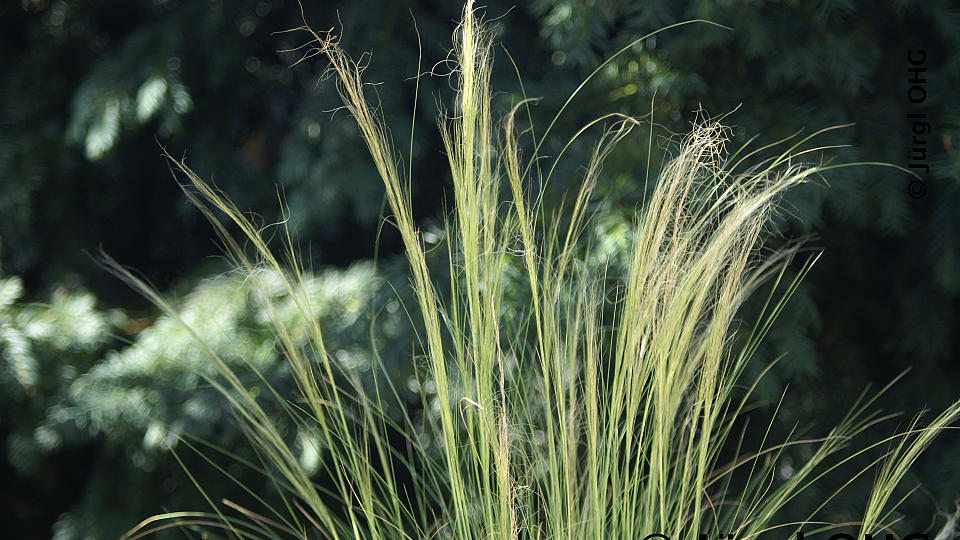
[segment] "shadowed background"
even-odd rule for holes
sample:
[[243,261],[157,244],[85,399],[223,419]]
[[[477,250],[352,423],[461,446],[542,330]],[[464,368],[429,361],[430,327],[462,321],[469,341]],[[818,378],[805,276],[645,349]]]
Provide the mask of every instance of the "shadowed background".
[[[258,212],[264,225],[280,220],[278,193],[288,207],[289,225],[314,272],[326,308],[319,314],[339,358],[363,371],[372,364],[371,328],[389,371],[402,388],[410,378],[409,345],[414,337],[396,295],[408,295],[398,239],[388,225],[381,230],[383,191],[347,111],[330,112],[339,103],[332,82],[320,78],[324,64],[282,51],[304,42],[297,33],[277,33],[300,25],[298,6],[288,1],[19,1],[0,3],[0,354],[0,521],[14,538],[114,538],[144,517],[166,509],[205,509],[205,503],[167,450],[181,433],[194,434],[243,454],[245,446],[220,397],[196,377],[206,361],[189,337],[97,265],[94,254],[101,248],[175,298],[202,323],[202,331],[235,361],[255,357],[277,388],[293,390],[258,304],[231,284],[210,228],[169,176],[158,143],[224,190],[240,208]],[[786,354],[761,387],[761,397],[775,398],[789,385],[777,428],[831,426],[869,382],[881,386],[908,367],[913,368],[884,401],[885,411],[938,409],[956,397],[960,278],[960,94],[960,12],[946,0],[919,2],[636,2],[625,0],[507,2],[490,0],[485,12],[518,68],[526,95],[543,98],[531,109],[539,131],[593,67],[640,35],[678,21],[700,17],[731,27],[687,26],[646,41],[604,68],[571,105],[542,152],[554,156],[575,128],[604,112],[648,113],[654,95],[658,138],[687,129],[698,108],[727,117],[736,145],[759,133],[757,145],[836,124],[856,123],[822,138],[820,144],[851,144],[824,157],[841,161],[885,161],[903,166],[914,144],[907,113],[925,112],[934,128],[925,138],[927,195],[917,200],[907,195],[907,175],[882,168],[847,168],[788,193],[769,245],[813,233],[809,245],[825,252],[757,355],[764,363]],[[316,28],[340,25],[347,50],[370,53],[368,72],[399,149],[409,148],[419,37],[426,69],[438,75],[421,79],[414,140],[414,207],[428,240],[439,231],[449,180],[435,124],[438,102],[450,95],[443,63],[460,6],[447,1],[308,2],[305,15]],[[599,236],[618,237],[642,199],[647,158],[645,136],[610,157],[595,203]],[[950,510],[960,491],[960,438],[948,434],[924,458],[910,482],[924,483],[907,508],[905,527],[924,531],[936,509]],[[576,168],[595,142],[588,136],[574,145],[546,195],[555,204],[582,176]],[[494,70],[495,106],[503,111],[524,96],[508,55],[500,53]],[[188,450],[182,456],[202,484],[240,501],[243,495]],[[908,51],[926,50],[923,104],[908,101]],[[855,519],[856,497],[837,501],[833,519]],[[795,505],[799,512],[819,499],[813,490]],[[612,261],[626,247],[611,241]],[[652,171],[658,170],[663,153],[654,151]]]

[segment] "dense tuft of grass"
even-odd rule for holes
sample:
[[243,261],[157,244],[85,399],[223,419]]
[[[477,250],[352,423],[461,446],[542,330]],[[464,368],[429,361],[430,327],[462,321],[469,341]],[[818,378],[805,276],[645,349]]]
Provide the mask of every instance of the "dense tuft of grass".
[[[182,160],[166,156],[187,181],[187,194],[211,221],[240,270],[257,286],[283,287],[309,328],[304,336],[272,309],[276,336],[301,394],[276,397],[306,436],[295,444],[315,446],[325,484],[317,485],[273,420],[232,369],[209,348],[220,377],[210,379],[229,401],[262,462],[248,465],[265,473],[285,495],[282,507],[263,506],[259,513],[227,503],[231,511],[162,513],[141,523],[125,536],[132,539],[173,526],[227,529],[237,538],[640,538],[655,531],[676,539],[729,533],[746,540],[775,529],[782,535],[814,522],[802,515],[786,524],[776,523],[777,514],[793,497],[853,457],[886,444],[891,448],[877,459],[874,488],[867,498],[859,535],[879,532],[890,524],[894,489],[922,450],[960,415],[960,401],[930,422],[859,450],[848,444],[881,419],[868,411],[876,398],[857,401],[846,420],[821,438],[768,443],[752,453],[742,449],[732,432],[752,389],[742,376],[757,345],[798,283],[783,276],[798,246],[775,251],[762,247],[763,230],[783,191],[840,165],[798,166],[811,135],[751,167],[742,164],[771,149],[725,151],[726,129],[707,119],[692,127],[636,218],[627,271],[614,291],[606,290],[607,276],[586,263],[589,202],[607,155],[642,121],[617,115],[597,120],[606,127],[585,170],[582,185],[562,215],[548,213],[527,186],[549,181],[533,164],[544,156],[522,157],[513,118],[527,105],[522,101],[498,123],[490,107],[491,36],[468,1],[455,36],[456,99],[440,124],[453,183],[453,209],[444,229],[448,282],[438,283],[410,205],[411,167],[404,171],[378,109],[368,103],[361,71],[330,32],[309,32],[304,56],[323,55],[383,182],[393,224],[403,239],[416,306],[406,306],[421,330],[415,352],[422,357],[423,418],[388,415],[401,402],[388,377],[377,377],[372,391],[328,351],[306,294],[297,254],[288,237],[283,255],[274,254],[257,228],[223,195],[199,178]],[[763,283],[782,293],[769,299],[754,327],[734,341],[738,309]],[[784,480],[775,478],[778,459],[789,446],[810,445],[813,457]],[[523,313],[510,312],[505,301],[507,277],[519,273],[528,302]],[[176,308],[115,263],[112,268],[175,319]]]

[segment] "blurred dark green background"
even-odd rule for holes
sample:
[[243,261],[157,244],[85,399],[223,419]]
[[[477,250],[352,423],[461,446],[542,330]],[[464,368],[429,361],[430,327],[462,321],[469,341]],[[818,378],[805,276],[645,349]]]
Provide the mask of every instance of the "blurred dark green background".
[[[162,144],[268,225],[280,219],[278,193],[289,205],[290,226],[312,267],[322,320],[338,358],[362,370],[371,368],[373,336],[391,376],[405,388],[412,334],[393,288],[406,295],[398,239],[381,223],[382,189],[348,114],[340,110],[332,81],[321,79],[324,63],[281,52],[303,43],[303,35],[278,32],[299,26],[300,9],[290,0],[6,0],[0,4],[0,431],[0,524],[8,538],[114,538],[151,513],[207,507],[167,449],[179,434],[192,434],[246,455],[225,403],[196,374],[206,369],[204,357],[187,335],[96,263],[99,249],[135,269],[187,310],[206,338],[233,362],[254,358],[277,388],[293,391],[259,305],[227,270],[210,228],[173,181],[159,151]],[[760,390],[768,398],[790,386],[777,429],[811,425],[811,433],[824,432],[868,384],[883,385],[908,366],[913,369],[881,403],[886,411],[939,409],[960,395],[960,319],[960,7],[948,0],[876,2],[834,1],[688,1],[578,0],[515,2],[491,0],[485,3],[499,41],[517,63],[526,95],[543,98],[531,110],[540,132],[573,88],[600,62],[640,35],[681,20],[703,18],[734,28],[690,25],[640,43],[600,72],[560,120],[544,150],[553,156],[579,125],[605,112],[647,113],[654,93],[658,138],[686,130],[698,107],[727,118],[737,145],[756,133],[759,144],[837,124],[855,124],[819,138],[820,144],[850,144],[824,155],[839,162],[884,161],[905,166],[915,146],[907,113],[925,113],[934,130],[924,135],[926,196],[910,197],[907,175],[888,168],[848,168],[790,192],[768,245],[810,234],[809,246],[825,251],[758,355],[760,365],[786,354]],[[342,24],[343,44],[356,56],[370,51],[368,71],[399,149],[408,149],[418,50],[414,18],[423,49],[423,67],[441,74],[461,4],[438,0],[305,1],[308,20],[318,29]],[[448,77],[422,78],[414,141],[414,205],[426,231],[441,224],[448,172],[435,126],[438,102],[450,97]],[[646,140],[638,135],[612,156],[600,188],[596,234],[615,261],[625,248],[618,242],[645,190]],[[960,495],[960,436],[946,435],[925,457],[905,486],[924,485],[905,508],[904,527],[922,531]],[[548,195],[555,202],[576,183],[595,138],[584,137],[561,163]],[[243,493],[187,449],[181,456],[212,495],[243,501]],[[523,96],[517,74],[500,48],[493,79],[500,112]],[[908,51],[926,50],[923,104],[908,100]],[[830,519],[857,519],[856,491],[825,510]],[[261,480],[222,460],[223,466],[253,487]],[[811,491],[797,508],[818,500],[824,491]],[[654,152],[654,173],[663,158]]]

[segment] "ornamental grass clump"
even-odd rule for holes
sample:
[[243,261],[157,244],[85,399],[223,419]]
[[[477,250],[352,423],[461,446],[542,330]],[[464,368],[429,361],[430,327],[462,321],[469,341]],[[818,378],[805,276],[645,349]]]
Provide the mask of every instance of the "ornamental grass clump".
[[[728,534],[748,540],[768,531],[785,536],[814,523],[808,515],[777,523],[777,515],[797,494],[861,453],[879,449],[873,490],[866,497],[859,535],[879,533],[891,524],[893,491],[921,450],[960,415],[960,401],[930,422],[859,449],[848,444],[881,419],[870,411],[873,399],[859,400],[845,420],[819,439],[772,441],[753,451],[742,450],[733,431],[755,384],[743,376],[755,349],[799,281],[784,277],[799,248],[767,249],[760,240],[783,191],[841,165],[799,165],[812,135],[763,160],[745,147],[727,154],[725,128],[706,119],[692,126],[636,217],[625,273],[613,277],[587,263],[589,203],[607,155],[642,121],[614,114],[591,124],[605,128],[563,213],[548,210],[528,185],[545,185],[553,168],[534,166],[544,134],[523,157],[513,118],[527,105],[521,101],[498,123],[491,108],[491,36],[468,1],[454,41],[456,100],[439,123],[452,178],[453,203],[444,231],[445,269],[433,268],[411,208],[412,161],[404,169],[379,110],[368,102],[361,70],[330,32],[308,32],[305,56],[323,55],[385,187],[391,223],[403,239],[414,303],[405,307],[419,330],[414,348],[424,405],[422,417],[410,414],[389,378],[369,373],[370,385],[328,351],[304,288],[302,268],[288,236],[281,256],[273,252],[257,228],[223,195],[199,178],[183,161],[167,156],[186,181],[188,195],[210,220],[242,274],[255,286],[276,286],[277,276],[302,317],[303,328],[272,311],[276,339],[299,389],[298,396],[272,396],[305,436],[292,442],[228,364],[207,349],[220,375],[210,380],[229,402],[262,462],[248,465],[261,472],[279,489],[281,505],[252,493],[264,506],[255,510],[216,503],[212,512],[165,513],[142,522],[125,536],[132,539],[173,526],[226,530],[236,538],[537,538],[624,539],[659,533],[675,539]],[[746,299],[766,282],[774,290],[753,327],[734,324]],[[789,446],[809,445],[812,457],[785,479],[774,476],[778,459]],[[175,319],[178,311],[137,278],[115,265],[115,269]],[[318,477],[308,473],[299,458],[305,444],[320,456]],[[520,314],[509,310],[506,297],[527,299]],[[507,290],[508,276],[519,273],[522,291]]]

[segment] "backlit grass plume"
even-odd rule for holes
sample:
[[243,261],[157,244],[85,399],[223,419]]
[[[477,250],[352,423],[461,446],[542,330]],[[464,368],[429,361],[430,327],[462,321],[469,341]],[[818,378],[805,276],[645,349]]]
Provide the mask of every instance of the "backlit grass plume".
[[[236,538],[368,538],[625,539],[660,533],[673,538],[728,534],[748,540],[770,530],[785,536],[806,525],[807,515],[780,529],[775,515],[802,490],[860,451],[835,457],[878,418],[868,412],[871,400],[860,400],[845,421],[817,440],[769,442],[755,451],[741,450],[731,433],[749,395],[742,375],[754,351],[798,281],[782,279],[798,248],[771,251],[760,244],[764,229],[784,190],[837,166],[796,166],[808,137],[750,168],[741,165],[756,154],[744,148],[728,154],[724,127],[704,119],[683,139],[636,218],[625,275],[608,277],[586,263],[589,203],[607,155],[640,121],[615,114],[591,124],[606,127],[563,214],[549,213],[527,186],[548,181],[533,164],[546,133],[534,143],[533,156],[522,156],[513,121],[523,102],[497,123],[491,108],[491,36],[467,1],[454,43],[456,99],[439,122],[453,185],[453,206],[444,231],[448,279],[438,283],[411,209],[411,166],[404,170],[379,110],[368,102],[362,72],[330,32],[307,31],[306,56],[324,55],[385,188],[391,218],[403,241],[416,305],[405,305],[421,332],[415,347],[425,405],[423,418],[387,414],[401,402],[389,378],[375,377],[372,390],[328,351],[304,288],[297,256],[288,237],[283,257],[274,255],[257,228],[235,207],[176,158],[170,162],[187,180],[188,194],[211,221],[249,285],[275,288],[277,276],[305,322],[299,327],[273,310],[277,346],[284,352],[300,394],[276,397],[306,437],[295,443],[316,445],[322,484],[306,472],[292,443],[232,370],[210,350],[221,377],[211,380],[231,403],[262,463],[253,465],[269,477],[283,494],[283,504],[253,511],[245,508],[163,514],[146,520],[126,535],[129,539],[172,526],[226,529]],[[889,524],[892,492],[920,451],[958,416],[959,402],[928,425],[888,439],[893,449],[879,458],[875,489],[865,499],[861,535],[879,532]],[[735,318],[747,298],[770,280],[782,294],[769,300],[755,325],[736,332]],[[809,444],[813,457],[783,480],[772,473],[788,445]],[[114,267],[174,318],[177,310],[134,276]],[[507,309],[506,295],[529,299],[521,314]],[[510,272],[521,274],[522,291],[506,290]]]

